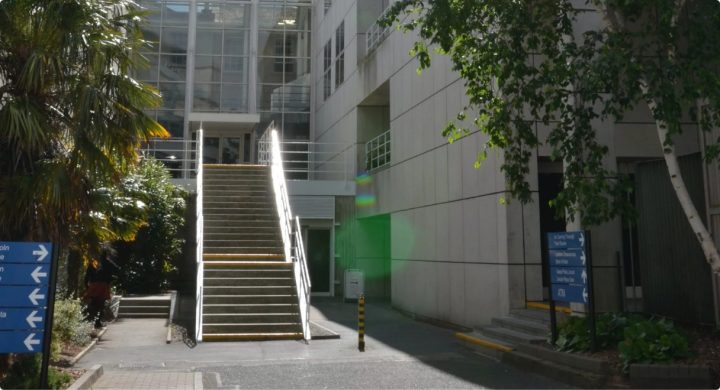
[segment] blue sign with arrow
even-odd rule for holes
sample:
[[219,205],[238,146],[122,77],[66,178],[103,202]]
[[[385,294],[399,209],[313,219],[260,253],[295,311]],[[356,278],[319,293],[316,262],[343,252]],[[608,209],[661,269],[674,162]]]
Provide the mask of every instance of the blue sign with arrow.
[[49,281],[49,264],[9,264],[5,263],[0,265],[0,285],[20,285],[47,284]]
[[45,306],[47,303],[48,285],[40,285],[36,286],[0,286],[0,308],[13,307],[30,307]]
[[587,284],[587,273],[585,267],[553,267],[551,270],[551,282],[554,284],[562,284],[583,285],[583,286]]
[[550,266],[553,267],[558,266],[585,267],[586,263],[586,257],[585,253],[583,249],[557,249],[555,250],[550,250],[549,253]]
[[0,353],[39,353],[43,351],[43,330],[37,331],[16,331],[0,332]]
[[548,245],[549,249],[584,249],[585,245],[585,237],[584,232],[580,231],[573,232],[558,232],[548,233]]
[[588,294],[587,287],[579,285],[552,284],[552,298],[557,301],[576,302],[584,304],[588,304]]
[[43,329],[45,325],[45,311],[41,308],[0,308],[0,330],[15,330],[38,329]]
[[52,243],[18,242],[0,242],[0,264],[5,263],[49,263],[51,259],[52,247]]

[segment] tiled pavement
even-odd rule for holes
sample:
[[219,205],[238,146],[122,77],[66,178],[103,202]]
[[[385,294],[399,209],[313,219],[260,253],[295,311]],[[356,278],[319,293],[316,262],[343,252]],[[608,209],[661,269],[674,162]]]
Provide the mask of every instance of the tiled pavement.
[[128,371],[120,372],[117,371],[113,372],[107,372],[93,385],[92,389],[176,389],[193,390],[202,389],[201,373],[175,372],[169,372],[165,371],[157,372],[150,372]]

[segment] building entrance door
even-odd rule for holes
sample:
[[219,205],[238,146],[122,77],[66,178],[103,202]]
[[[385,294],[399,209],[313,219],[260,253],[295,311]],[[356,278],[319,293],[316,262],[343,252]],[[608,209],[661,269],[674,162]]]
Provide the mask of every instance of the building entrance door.
[[203,162],[207,164],[235,164],[250,163],[252,143],[251,145],[250,133],[236,135],[209,135],[204,137],[203,154]]
[[312,285],[311,290],[312,294],[327,295],[331,293],[330,285],[331,281],[331,232],[329,228],[307,228],[305,235],[307,244],[306,247],[308,266]]

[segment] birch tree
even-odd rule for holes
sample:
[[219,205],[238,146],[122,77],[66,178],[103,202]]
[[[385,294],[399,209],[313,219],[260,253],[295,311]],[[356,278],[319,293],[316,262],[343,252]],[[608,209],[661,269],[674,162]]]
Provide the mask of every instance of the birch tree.
[[[678,165],[674,142],[683,131],[710,132],[720,126],[720,3],[716,0],[526,0],[398,0],[383,20],[386,25],[396,23],[402,31],[417,31],[419,37],[410,54],[417,57],[421,71],[431,65],[430,48],[450,57],[454,68],[463,78],[469,103],[442,132],[452,142],[477,129],[487,135],[487,141],[478,154],[476,166],[481,164],[490,149],[499,148],[505,156],[502,167],[510,193],[522,202],[529,202],[531,193],[527,178],[533,150],[543,142],[552,149],[551,159],[565,163],[564,188],[552,204],[561,215],[580,218],[582,226],[598,225],[619,216],[634,214],[627,196],[629,181],[603,164],[609,149],[598,140],[595,122],[621,120],[628,111],[643,105],[648,107],[655,124],[670,178],[680,204],[713,272],[720,273],[720,256],[708,230],[690,198]],[[704,153],[706,163],[716,163],[720,152],[720,140],[707,144]],[[550,129],[547,139],[539,139],[533,125],[539,122]],[[686,122],[696,123],[691,126],[681,126]],[[598,18],[599,24],[587,23]]]

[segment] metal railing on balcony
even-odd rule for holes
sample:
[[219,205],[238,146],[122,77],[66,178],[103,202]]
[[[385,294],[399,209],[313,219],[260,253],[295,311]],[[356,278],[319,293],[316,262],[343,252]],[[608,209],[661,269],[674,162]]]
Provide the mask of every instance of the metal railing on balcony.
[[368,54],[376,48],[377,48],[382,41],[389,36],[391,30],[391,26],[385,27],[380,25],[379,21],[386,15],[390,7],[387,7],[380,15],[377,19],[370,27],[367,31],[365,36],[366,40],[366,54]]
[[367,171],[374,171],[391,163],[391,131],[389,130],[368,141],[365,145],[365,165]]
[[146,157],[152,157],[161,162],[165,165],[172,178],[177,179],[195,179],[198,173],[197,140],[188,140],[181,138],[169,138],[167,139],[154,139],[144,144],[141,148],[141,154]]
[[[322,143],[306,141],[279,141],[284,165],[284,171],[288,180],[332,180],[345,181],[349,180],[349,164],[355,156],[355,148],[351,145],[336,143]],[[271,142],[265,137],[258,141],[258,164],[267,164],[271,163]]]

